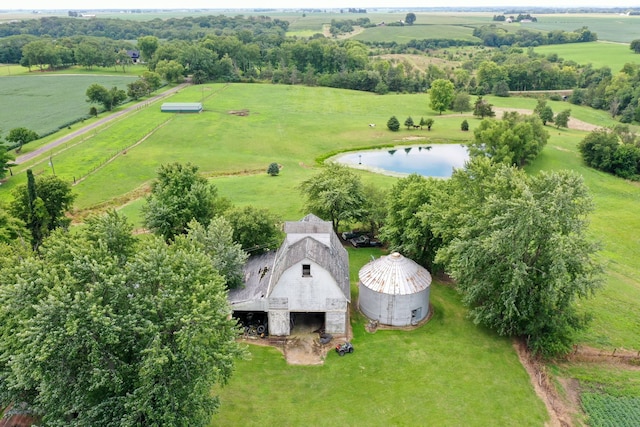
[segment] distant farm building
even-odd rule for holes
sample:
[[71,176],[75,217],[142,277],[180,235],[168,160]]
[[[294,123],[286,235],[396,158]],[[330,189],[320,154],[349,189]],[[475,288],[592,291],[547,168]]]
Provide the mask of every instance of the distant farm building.
[[348,255],[334,231],[331,222],[324,221],[314,215],[308,215],[301,220],[286,222],[284,226],[286,238],[278,250],[251,257],[244,267],[245,286],[229,291],[229,301],[234,312],[234,317],[241,319],[262,319],[262,330],[274,336],[287,336],[292,334],[298,325],[315,323],[328,334],[347,334],[348,310],[350,299],[349,272]]
[[178,113],[198,113],[202,112],[203,108],[202,103],[163,103],[161,107],[161,112]]
[[139,50],[126,50],[126,54],[129,56],[133,63],[137,63],[141,61],[140,54]]
[[384,325],[397,326],[406,326],[415,325],[427,317],[429,309],[430,286],[432,278],[427,270],[413,261],[396,252],[387,256],[383,256],[368,263],[359,271],[359,295],[358,304],[360,311],[370,319]]

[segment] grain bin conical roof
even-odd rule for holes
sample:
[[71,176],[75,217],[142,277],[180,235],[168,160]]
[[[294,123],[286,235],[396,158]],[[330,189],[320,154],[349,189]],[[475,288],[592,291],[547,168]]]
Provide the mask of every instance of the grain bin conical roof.
[[374,291],[387,294],[396,295],[407,295],[416,293],[426,289],[431,285],[432,278],[428,270],[397,252],[395,252],[389,255],[381,257],[366,264],[359,272],[359,277],[361,284]]

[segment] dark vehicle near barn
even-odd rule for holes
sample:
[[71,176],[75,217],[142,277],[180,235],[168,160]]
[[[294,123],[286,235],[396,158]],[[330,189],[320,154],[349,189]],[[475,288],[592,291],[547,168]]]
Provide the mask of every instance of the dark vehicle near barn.
[[353,353],[354,349],[353,345],[349,342],[344,342],[346,343],[338,344],[336,347],[336,351],[340,356],[344,356],[347,353]]
[[357,237],[350,240],[351,244],[355,247],[357,248],[362,247],[377,247],[382,246],[382,243],[378,240],[365,235],[364,235]]

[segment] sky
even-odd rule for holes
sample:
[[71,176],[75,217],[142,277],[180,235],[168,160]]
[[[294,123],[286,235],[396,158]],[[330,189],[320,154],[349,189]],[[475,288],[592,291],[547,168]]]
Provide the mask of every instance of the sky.
[[290,8],[294,9],[307,8],[384,8],[441,7],[488,7],[492,6],[509,7],[561,7],[565,8],[578,7],[634,7],[640,9],[640,0],[481,0],[454,0],[430,2],[423,0],[235,0],[228,2],[221,0],[182,0],[178,1],[154,0],[16,0],[11,2],[3,1],[0,9],[44,10],[49,9],[70,10],[105,9],[152,9],[167,8],[194,9],[198,8],[215,9],[232,7],[237,9],[248,8]]

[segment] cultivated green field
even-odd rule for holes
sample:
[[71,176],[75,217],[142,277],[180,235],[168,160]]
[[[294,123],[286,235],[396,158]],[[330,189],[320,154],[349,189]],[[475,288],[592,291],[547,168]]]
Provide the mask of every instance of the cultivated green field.
[[602,42],[589,42],[591,43],[568,44],[552,45],[536,47],[535,52],[547,55],[555,53],[560,57],[566,60],[572,60],[579,64],[586,64],[591,63],[594,68],[609,67],[614,74],[620,71],[626,63],[640,63],[640,54],[636,54],[630,49],[628,44],[622,44]]
[[431,39],[450,39],[474,41],[478,42],[480,40],[472,35],[473,28],[467,26],[457,25],[441,25],[436,24],[432,25],[392,26],[381,26],[373,28],[368,28],[364,31],[352,37],[353,39],[368,42],[384,42],[393,41],[400,44],[406,44],[412,40]]
[[538,18],[538,22],[530,24],[532,28],[545,31],[559,30],[572,31],[580,28],[586,26],[598,35],[598,40],[615,42],[628,43],[635,39],[640,38],[640,16],[623,16],[613,13],[606,14],[548,14],[534,15]]
[[129,75],[68,75],[33,72],[28,75],[13,75],[0,77],[0,97],[3,101],[0,105],[0,129],[6,134],[11,128],[25,127],[33,130],[40,134],[51,132],[66,123],[87,115],[90,106],[86,101],[85,91],[93,82],[109,87],[115,86],[126,90],[126,84],[135,80],[135,76]]

